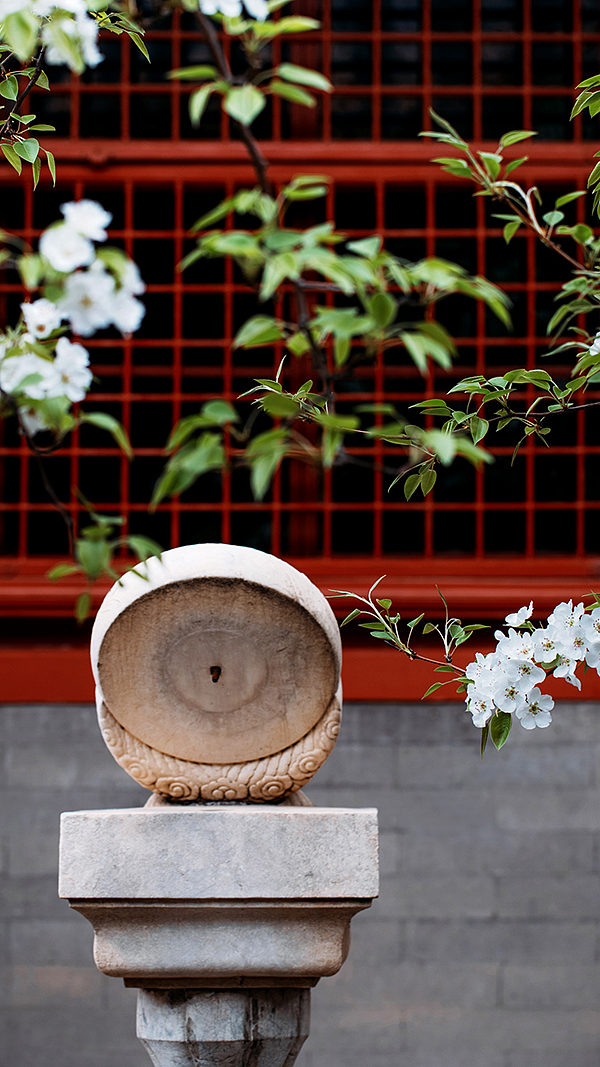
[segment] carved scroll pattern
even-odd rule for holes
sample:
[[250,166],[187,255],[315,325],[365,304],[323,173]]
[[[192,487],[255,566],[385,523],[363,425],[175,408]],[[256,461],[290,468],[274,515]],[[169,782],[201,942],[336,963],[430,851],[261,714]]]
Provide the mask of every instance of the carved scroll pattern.
[[261,803],[276,799],[299,790],[309,781],[332,751],[340,729],[341,711],[339,700],[334,697],[321,719],[304,737],[283,751],[248,762],[222,765],[197,763],[166,755],[137,739],[121,726],[104,703],[99,707],[98,716],[103,737],[114,758],[138,783],[157,794],[173,800],[194,801],[199,799],[217,801],[247,800]]

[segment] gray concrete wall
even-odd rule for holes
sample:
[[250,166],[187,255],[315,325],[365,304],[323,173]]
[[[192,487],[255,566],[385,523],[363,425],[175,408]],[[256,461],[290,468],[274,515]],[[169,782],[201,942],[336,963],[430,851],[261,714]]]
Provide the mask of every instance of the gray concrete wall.
[[[379,807],[383,877],[380,901],[354,920],[351,956],[338,976],[322,981],[313,992],[313,1032],[298,1061],[300,1067],[598,1067],[600,1056],[599,917],[600,705],[560,705],[551,729],[529,733],[517,726],[503,754],[492,750],[479,761],[478,736],[460,705],[346,705],[342,733],[335,751],[307,791],[316,804]],[[149,1067],[150,1060],[135,1039],[135,992],[97,972],[91,960],[91,927],[56,897],[57,821],[62,810],[138,805],[148,796],[116,766],[101,740],[89,706],[5,706],[0,709],[0,744],[2,763],[0,865],[2,884],[0,927],[0,1065],[10,1067]]]

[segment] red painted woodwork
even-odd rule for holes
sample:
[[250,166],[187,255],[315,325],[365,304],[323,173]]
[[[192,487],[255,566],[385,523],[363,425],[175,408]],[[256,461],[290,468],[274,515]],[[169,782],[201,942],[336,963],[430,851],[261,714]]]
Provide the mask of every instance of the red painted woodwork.
[[[500,617],[532,596],[541,615],[562,598],[580,597],[596,586],[600,555],[600,435],[596,413],[578,412],[551,435],[548,450],[529,440],[511,469],[512,442],[490,443],[497,464],[477,474],[461,462],[440,479],[433,496],[406,504],[400,486],[388,494],[389,474],[404,461],[397,449],[351,440],[347,451],[360,463],[376,460],[372,476],[365,465],[323,473],[286,461],[264,503],[252,502],[244,473],[227,473],[220,488],[211,477],[149,518],[147,505],[170,424],[215,395],[235,401],[253,377],[272,375],[282,356],[277,347],[246,354],[231,351],[230,338],[253,308],[232,264],[181,274],[174,268],[190,245],[188,226],[207,208],[253,178],[242,144],[230,135],[228,118],[212,105],[198,134],[187,121],[188,85],[163,78],[170,68],[207,59],[189,17],[177,15],[146,34],[154,64],[149,68],[124,38],[108,40],[105,62],[80,80],[56,67],[52,94],[32,93],[40,118],[58,125],[52,145],[59,165],[59,192],[53,193],[45,177],[35,198],[29,184],[0,163],[0,225],[31,241],[58,213],[58,205],[73,196],[100,198],[115,215],[110,236],[139,261],[148,283],[148,317],[140,333],[130,340],[105,336],[89,341],[98,382],[87,405],[102,404],[123,420],[135,443],[136,461],[131,467],[108,438],[86,427],[47,465],[77,524],[82,510],[71,489],[77,483],[101,511],[123,515],[131,532],[146,532],[166,546],[203,540],[239,540],[287,557],[323,587],[365,588],[382,573],[406,615],[437,611],[436,581],[462,618]],[[441,150],[416,138],[432,105],[482,148],[492,149],[499,133],[510,128],[540,128],[541,138],[509,150],[512,157],[528,154],[522,180],[538,184],[548,204],[564,189],[584,188],[598,136],[598,120],[568,120],[575,82],[597,71],[600,18],[592,2],[525,0],[496,8],[492,0],[461,0],[450,9],[438,0],[377,0],[363,5],[310,1],[324,28],[292,46],[276,41],[272,58],[319,66],[333,79],[337,91],[310,114],[274,98],[257,125],[277,184],[300,170],[319,169],[333,178],[325,209],[352,238],[382,231],[390,248],[409,259],[437,253],[501,283],[515,301],[514,332],[506,335],[482,309],[463,301],[438,312],[457,338],[461,359],[449,378],[469,373],[499,373],[509,365],[537,366],[546,347],[545,326],[565,273],[522,232],[505,248],[498,222],[468,188],[427,162]],[[52,562],[66,555],[65,538],[23,443],[8,424],[0,428],[0,552],[0,617],[67,617],[79,586],[75,582],[47,583],[43,576]],[[356,389],[342,396],[339,409],[390,398],[402,413],[414,418],[410,405],[445,388],[449,377],[435,373],[423,381],[407,358],[392,353],[359,371]],[[389,650],[348,646],[346,691],[357,699],[397,697]],[[66,647],[51,655],[42,699],[82,699],[88,682],[82,649]],[[40,684],[18,668],[20,650],[4,648],[14,669],[0,672],[12,700]],[[13,321],[21,294],[13,279],[0,272],[0,321]],[[400,693],[417,697],[427,684],[409,690],[422,667],[405,666]],[[382,665],[375,689],[369,688],[366,658]],[[309,375],[309,367],[288,366],[289,379]],[[567,210],[583,222],[586,207],[579,200]],[[545,366],[564,377],[569,367],[551,359]]]

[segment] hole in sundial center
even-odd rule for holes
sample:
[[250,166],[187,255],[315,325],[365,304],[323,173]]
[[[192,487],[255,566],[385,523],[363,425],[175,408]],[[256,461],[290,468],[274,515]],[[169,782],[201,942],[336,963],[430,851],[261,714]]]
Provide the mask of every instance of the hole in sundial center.
[[173,644],[165,657],[165,665],[168,682],[185,702],[197,709],[211,713],[228,713],[253,702],[264,687],[269,673],[266,651],[247,635],[235,630],[213,630],[203,629],[190,632]]

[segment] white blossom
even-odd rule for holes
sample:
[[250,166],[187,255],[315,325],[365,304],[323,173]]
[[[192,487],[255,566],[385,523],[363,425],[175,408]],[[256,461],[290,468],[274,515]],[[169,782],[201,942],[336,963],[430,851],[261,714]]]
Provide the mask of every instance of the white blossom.
[[98,29],[97,23],[86,15],[76,15],[75,18],[64,17],[42,24],[42,40],[46,47],[46,61],[53,65],[66,65],[74,70],[78,69],[78,65],[74,58],[72,50],[64,45],[56,31],[57,29],[72,41],[75,50],[79,49],[85,65],[93,68],[103,61],[104,57],[97,47]]
[[28,0],[0,0],[0,20],[29,6],[28,4]]
[[116,294],[111,306],[111,321],[120,332],[125,335],[133,333],[138,329],[145,314],[145,307],[139,300],[132,296],[122,288]]
[[536,727],[544,728],[550,725],[552,719],[550,711],[554,706],[554,700],[547,694],[542,694],[540,690],[536,687],[529,693],[527,701],[524,701],[516,710],[516,715],[524,728],[530,730]]
[[47,337],[60,326],[61,316],[56,305],[43,297],[31,303],[24,303],[20,305],[28,332],[39,339]]
[[[207,15],[213,15],[219,12],[225,16],[231,18],[240,17],[242,14],[242,5],[241,0],[200,0],[199,6],[201,11]],[[262,21],[268,18],[269,12],[266,0],[244,0],[244,6],[248,14],[253,18]]]
[[115,283],[113,277],[102,269],[97,269],[70,275],[65,281],[64,294],[58,305],[62,317],[69,320],[73,332],[85,337],[90,336],[97,330],[108,327],[112,321]]
[[507,637],[500,630],[496,631],[495,636],[498,642],[497,651],[502,657],[511,658],[516,658],[531,657],[533,653],[532,639],[530,632],[518,633],[511,628]]
[[39,243],[39,251],[50,263],[55,270],[67,274],[82,266],[86,266],[92,263],[95,257],[95,250],[91,241],[74,230],[66,223],[60,223],[51,227],[42,233]]
[[58,340],[56,347],[56,357],[54,363],[55,372],[60,383],[60,391],[58,395],[66,396],[71,402],[77,402],[83,400],[92,381],[92,373],[89,367],[89,353],[82,345],[68,341],[64,336]]
[[129,295],[139,295],[145,292],[146,287],[141,277],[139,269],[136,263],[132,260],[128,260],[126,264],[125,268],[120,277],[120,285]]
[[578,660],[562,656],[559,656],[558,663],[552,674],[556,677],[562,678],[569,683],[581,691],[581,680],[574,674],[578,664]]
[[34,400],[41,400],[47,397],[56,395],[57,377],[53,361],[44,358],[33,352],[24,352],[4,358],[0,364],[0,388],[8,394],[17,395],[23,394]]
[[523,606],[515,613],[508,614],[505,618],[505,622],[511,626],[519,627],[527,620],[531,617],[533,609],[533,601],[531,601],[529,607]]
[[493,700],[483,694],[479,695],[474,694],[469,701],[468,707],[472,715],[473,725],[479,728],[484,726],[495,712],[495,708]]
[[68,226],[76,233],[90,240],[100,242],[105,241],[107,237],[106,228],[112,220],[112,214],[106,211],[98,202],[87,199],[74,201],[63,204],[60,209]]
[[27,433],[32,436],[39,432],[46,431],[48,427],[38,411],[32,407],[19,407],[19,418]]
[[590,355],[596,355],[600,353],[600,331],[598,331],[592,344],[589,350]]
[[538,662],[544,664],[551,664],[560,654],[554,638],[554,632],[540,626],[532,635],[533,658]]

